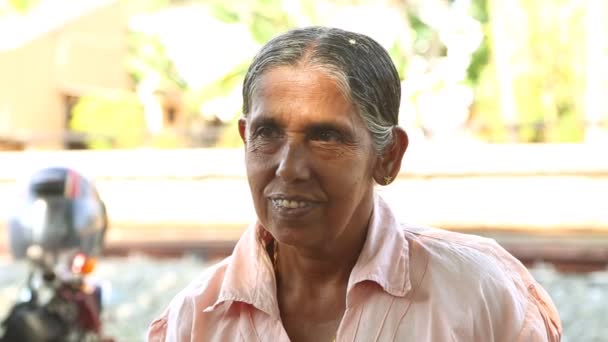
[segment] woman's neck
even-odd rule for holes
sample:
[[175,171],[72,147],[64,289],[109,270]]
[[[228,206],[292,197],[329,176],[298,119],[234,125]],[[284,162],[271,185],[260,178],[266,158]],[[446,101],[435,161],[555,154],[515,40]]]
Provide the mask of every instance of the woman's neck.
[[367,233],[367,222],[365,226],[354,229],[332,242],[330,247],[325,247],[312,249],[287,245],[275,242],[274,246],[275,252],[273,256],[278,287],[286,287],[292,290],[303,291],[311,290],[316,291],[326,286],[334,287],[338,286],[346,288],[350,274],[357,261],[366,239]]

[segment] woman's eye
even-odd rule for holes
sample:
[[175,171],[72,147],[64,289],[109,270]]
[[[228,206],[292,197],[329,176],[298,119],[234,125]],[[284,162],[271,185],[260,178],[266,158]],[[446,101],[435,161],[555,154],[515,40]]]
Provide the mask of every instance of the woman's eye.
[[326,142],[339,142],[343,140],[341,135],[340,133],[333,130],[325,129],[324,129],[313,133],[311,137],[312,140],[314,140]]
[[254,137],[264,138],[265,139],[278,137],[280,133],[276,127],[266,126],[265,126],[258,128],[255,132]]

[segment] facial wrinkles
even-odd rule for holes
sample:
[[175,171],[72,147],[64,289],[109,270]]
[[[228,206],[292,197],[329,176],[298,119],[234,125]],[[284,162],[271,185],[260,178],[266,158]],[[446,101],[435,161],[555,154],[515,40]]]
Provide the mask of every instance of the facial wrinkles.
[[[288,123],[286,124],[281,124],[280,132],[275,136],[270,139],[256,137],[254,132],[249,132],[248,139],[247,151],[254,154],[263,155],[265,159],[268,154],[276,154],[281,149],[298,150],[303,148],[310,152],[310,156],[317,157],[322,160],[335,159],[357,159],[365,150],[363,147],[364,141],[349,127],[345,127],[344,125],[336,124],[340,130],[338,133],[331,132],[331,134],[336,134],[335,141],[321,141],[313,139],[317,128],[298,123]],[[292,117],[299,114],[293,114],[291,115],[284,115],[284,117]]]
[[[248,116],[248,138],[247,151],[257,159],[266,159],[273,155],[277,155],[278,150],[287,146],[291,148],[304,146],[310,152],[309,156],[324,163],[328,160],[339,161],[356,160],[361,158],[369,151],[365,146],[371,143],[371,137],[364,124],[352,104],[343,95],[339,87],[336,87],[332,77],[325,75],[319,76],[318,72],[306,70],[299,70],[285,67],[292,70],[288,73],[281,73],[281,77],[273,77],[272,70],[267,71],[253,95],[251,111]],[[339,141],[322,141],[318,139],[310,139],[309,127],[319,123],[326,123],[339,129],[343,139]],[[278,126],[279,133],[271,139],[258,139],[255,135],[256,126],[261,118],[270,119]],[[329,79],[332,82],[323,82]]]
[[[248,118],[270,117],[281,126],[280,144],[306,144],[323,159],[333,159],[337,157],[356,158],[362,152],[365,141],[360,135],[368,132],[356,132],[354,120],[360,120],[353,107],[346,102],[341,106],[335,102],[337,98],[344,99],[341,93],[334,88],[328,90],[321,87],[310,87],[311,80],[307,77],[292,77],[287,80],[273,81],[271,86],[267,86],[264,82],[254,95],[252,103],[252,110]],[[329,123],[337,126],[340,130],[342,141],[336,142],[307,141],[309,125],[319,122]],[[255,139],[254,133],[251,129],[248,135],[250,143],[248,147],[249,152],[259,153],[271,142]],[[343,116],[329,112],[327,108],[331,108],[336,112],[349,113],[349,115]]]
[[[359,231],[359,227],[366,224],[368,199],[372,190],[372,173],[375,163],[375,155],[370,134],[351,102],[346,99],[332,77],[314,70],[291,68],[272,69],[261,79],[251,98],[251,108],[246,118],[247,168],[257,213],[261,223],[273,233],[295,245],[323,247],[327,241]],[[309,215],[302,219],[286,220],[277,212],[267,198],[280,193],[308,197],[312,210]],[[295,227],[307,227],[301,230],[290,230]]]

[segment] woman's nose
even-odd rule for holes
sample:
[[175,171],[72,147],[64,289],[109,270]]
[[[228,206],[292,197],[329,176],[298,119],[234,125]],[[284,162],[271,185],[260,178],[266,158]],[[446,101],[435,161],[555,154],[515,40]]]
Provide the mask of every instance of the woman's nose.
[[302,143],[303,142],[292,142],[294,141],[286,143],[280,151],[278,165],[275,174],[286,182],[294,182],[309,179],[310,175],[309,163],[306,150]]

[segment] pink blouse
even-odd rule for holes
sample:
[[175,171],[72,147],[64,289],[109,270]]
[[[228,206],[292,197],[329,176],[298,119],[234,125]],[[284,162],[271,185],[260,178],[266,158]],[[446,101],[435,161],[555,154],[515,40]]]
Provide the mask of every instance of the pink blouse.
[[[521,263],[491,239],[434,229],[400,225],[384,201],[377,195],[366,241],[358,260],[351,273],[347,289],[345,312],[338,329],[336,341],[558,341],[561,336],[561,322],[555,307],[548,295]],[[261,239],[261,226],[253,225],[243,234],[231,256],[204,271],[202,275],[176,296],[158,319],[150,324],[147,341],[290,341],[282,325],[278,307],[273,267]]]

